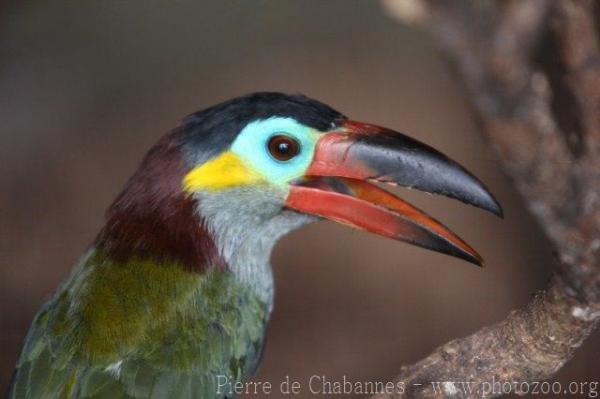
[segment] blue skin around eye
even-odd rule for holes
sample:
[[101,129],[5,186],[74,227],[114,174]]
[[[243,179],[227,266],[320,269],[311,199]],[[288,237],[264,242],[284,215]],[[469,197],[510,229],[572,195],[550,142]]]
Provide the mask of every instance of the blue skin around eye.
[[[244,127],[231,146],[231,151],[250,166],[257,171],[269,181],[275,184],[284,184],[295,178],[302,176],[312,161],[317,138],[317,132],[308,127],[301,124],[292,118],[282,117],[274,117],[268,119],[253,121]],[[272,157],[268,150],[268,143],[270,138],[280,134],[285,134],[297,140],[300,145],[300,151],[296,156],[287,161],[279,161]]]

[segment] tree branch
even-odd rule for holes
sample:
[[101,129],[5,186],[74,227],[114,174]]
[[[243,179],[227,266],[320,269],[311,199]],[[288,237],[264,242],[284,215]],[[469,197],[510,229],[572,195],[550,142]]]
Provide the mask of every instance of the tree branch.
[[529,208],[556,249],[557,257],[556,273],[546,291],[536,294],[526,309],[512,312],[503,322],[484,328],[471,336],[447,343],[416,364],[403,368],[396,380],[404,382],[407,391],[393,395],[377,395],[379,399],[391,397],[486,397],[499,396],[493,392],[468,393],[452,384],[442,384],[443,394],[435,391],[431,381],[473,381],[481,385],[495,381],[526,382],[547,379],[559,370],[600,321],[600,58],[598,42],[600,30],[594,19],[600,14],[600,4],[589,0],[569,0],[557,2],[545,0],[495,1],[383,0],[390,13],[404,22],[421,26],[430,32],[454,63],[467,92],[475,114],[490,144],[494,148]]

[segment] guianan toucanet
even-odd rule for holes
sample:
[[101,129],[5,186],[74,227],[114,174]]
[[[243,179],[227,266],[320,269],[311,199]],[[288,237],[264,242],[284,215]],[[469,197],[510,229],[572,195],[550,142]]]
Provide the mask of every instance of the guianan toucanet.
[[462,167],[434,149],[400,133],[373,125],[352,121],[329,106],[304,96],[275,93],[257,93],[233,99],[191,115],[152,147],[107,212],[106,223],[67,278],[36,315],[19,358],[8,394],[9,399],[58,398],[221,398],[233,396],[218,387],[218,376],[226,376],[231,382],[242,381],[253,374],[259,362],[274,297],[273,279],[269,256],[279,237],[305,224],[324,218],[481,264],[482,259],[477,252],[447,228],[418,209],[372,183],[388,183],[441,194],[501,215],[501,206],[481,183]]

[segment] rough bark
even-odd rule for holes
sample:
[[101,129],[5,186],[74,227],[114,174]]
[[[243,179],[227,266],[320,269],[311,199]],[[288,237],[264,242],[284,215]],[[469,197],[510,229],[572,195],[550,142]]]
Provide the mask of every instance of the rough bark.
[[[592,0],[520,0],[516,1],[466,0],[385,0],[384,5],[397,19],[422,27],[428,31],[453,62],[487,140],[497,153],[504,167],[556,250],[556,274],[546,290],[536,294],[526,309],[514,311],[502,322],[482,329],[473,335],[447,343],[416,364],[402,368],[397,380],[403,382],[406,389],[403,393],[377,395],[379,399],[391,397],[497,397],[499,392],[483,392],[491,382],[530,382],[547,380],[570,359],[600,320],[600,76],[599,29],[600,3]],[[473,381],[473,393],[451,382],[434,388],[432,382]],[[519,393],[520,386],[514,383],[510,391]]]

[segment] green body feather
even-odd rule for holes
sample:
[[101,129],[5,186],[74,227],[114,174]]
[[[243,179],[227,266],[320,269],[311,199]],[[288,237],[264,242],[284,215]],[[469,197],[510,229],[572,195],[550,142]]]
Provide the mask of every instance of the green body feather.
[[250,287],[242,284],[228,271],[213,268],[203,274],[189,272],[174,264],[157,264],[147,260],[133,260],[123,264],[112,262],[97,251],[92,250],[76,267],[69,278],[36,316],[19,360],[9,398],[45,398],[224,398],[228,390],[217,387],[217,375],[225,376],[233,382],[242,380],[243,376],[253,372],[259,358],[269,310]]

